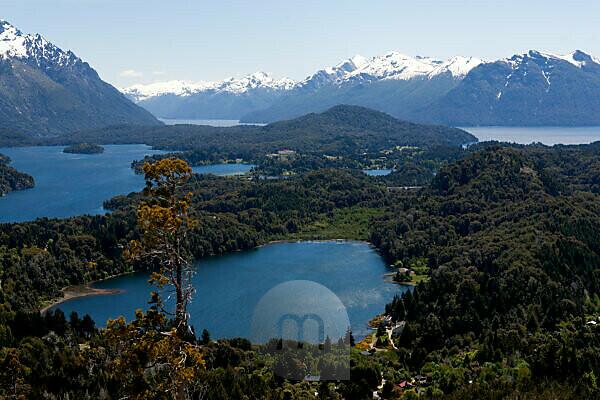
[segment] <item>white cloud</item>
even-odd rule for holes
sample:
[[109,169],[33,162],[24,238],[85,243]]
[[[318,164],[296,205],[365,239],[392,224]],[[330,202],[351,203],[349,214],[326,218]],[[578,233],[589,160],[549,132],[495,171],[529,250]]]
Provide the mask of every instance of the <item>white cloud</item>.
[[152,74],[156,76],[164,75],[166,73],[163,71],[152,71]]
[[121,77],[134,78],[138,78],[143,76],[143,73],[132,69],[129,69],[121,71],[120,75]]

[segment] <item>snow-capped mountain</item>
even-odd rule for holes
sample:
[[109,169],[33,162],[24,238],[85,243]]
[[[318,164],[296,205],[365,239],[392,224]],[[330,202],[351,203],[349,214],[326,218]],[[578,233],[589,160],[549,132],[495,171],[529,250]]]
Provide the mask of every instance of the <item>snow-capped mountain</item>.
[[252,90],[261,89],[277,91],[287,91],[299,88],[318,88],[324,85],[336,84],[341,85],[350,81],[403,80],[408,80],[418,78],[432,79],[438,75],[449,74],[456,79],[461,79],[472,69],[478,66],[483,61],[470,57],[455,57],[446,61],[425,57],[410,57],[394,51],[381,56],[369,58],[357,55],[334,66],[320,70],[301,81],[296,81],[286,78],[277,80],[265,72],[257,72],[238,79],[230,78],[218,82],[201,81],[197,82],[176,80],[146,84],[137,84],[120,90],[137,102],[164,95],[189,96],[204,92],[242,94]]
[[25,34],[6,21],[0,19],[0,128],[8,129],[13,131],[38,135],[56,134],[117,124],[139,124],[150,125],[159,123],[151,114],[132,103],[113,87],[102,81],[94,70],[71,51],[62,50],[38,34]]
[[54,45],[38,34],[24,34],[15,27],[6,21],[0,19],[0,59],[19,59],[32,61],[38,64],[38,66],[49,63],[59,66],[65,66],[74,64],[82,61],[74,55],[71,51],[64,51]]
[[198,93],[205,92],[221,93],[242,94],[254,90],[261,89],[278,91],[291,89],[296,83],[292,80],[287,78],[276,80],[268,74],[263,72],[257,72],[238,79],[232,77],[219,82],[210,82],[204,81],[196,82],[175,80],[164,82],[159,82],[145,85],[141,84],[135,85],[122,89],[122,92],[137,102],[164,95],[191,96]]
[[311,112],[320,112],[338,104],[350,104],[373,108],[403,119],[457,125],[581,125],[600,124],[600,112],[596,112],[596,103],[600,95],[600,60],[580,51],[564,55],[533,51],[494,61],[483,61],[477,58],[459,56],[444,60],[427,57],[411,57],[395,52],[368,58],[358,55],[343,61],[334,66],[322,69],[297,82],[287,79],[277,80],[261,72],[239,79],[229,79],[224,81],[191,83],[176,81],[146,85],[137,85],[123,90],[127,95],[158,116],[168,118],[215,118],[238,119],[248,122],[269,122],[296,117]]
[[390,52],[384,55],[368,58],[357,56],[344,61],[335,66],[320,70],[299,82],[284,96],[268,108],[256,110],[243,116],[242,120],[249,122],[268,122],[295,117],[311,112],[318,112],[339,104],[353,104],[372,108],[389,113],[395,116],[405,116],[425,106],[434,100],[444,95],[458,84],[471,71],[484,62],[478,58],[457,56],[447,60],[441,60],[429,57],[410,57],[397,52]]
[[471,72],[452,90],[413,116],[418,120],[427,120],[460,126],[479,125],[554,126],[559,125],[580,126],[600,124],[600,60],[579,50],[565,55],[560,55],[532,50],[509,58],[483,64]]
[[[456,57],[449,60],[441,60],[425,57],[410,57],[393,51],[384,55],[367,58],[359,55],[343,61],[334,66],[322,69],[297,82],[286,78],[278,80],[263,72],[259,72],[239,79],[231,78],[218,82],[196,82],[172,81],[141,85],[135,85],[121,90],[127,96],[159,117],[188,119],[193,118],[219,118],[236,119],[278,106],[281,100],[284,106],[289,101],[300,101],[303,96],[329,97],[351,87],[389,81],[393,87],[395,82],[424,81],[421,86],[434,86],[443,91],[440,86],[454,85],[456,81],[461,79],[472,69],[478,66],[482,61],[474,58]],[[310,100],[301,105],[293,105],[295,112],[276,112],[277,118],[297,116],[303,110],[308,112],[324,109],[347,99],[343,98],[333,98],[313,107]],[[440,80],[448,81],[448,85],[440,84]],[[429,81],[437,81],[434,85]],[[270,116],[265,118],[272,120]]]
[[299,82],[298,86],[315,88],[327,84],[335,84],[339,85],[353,81],[401,80],[422,79],[431,79],[443,74],[449,74],[455,79],[462,79],[469,71],[482,63],[479,59],[458,56],[446,61],[436,59],[428,57],[410,57],[397,52],[390,52],[382,56],[373,57],[369,59],[358,55],[335,66],[321,70]]

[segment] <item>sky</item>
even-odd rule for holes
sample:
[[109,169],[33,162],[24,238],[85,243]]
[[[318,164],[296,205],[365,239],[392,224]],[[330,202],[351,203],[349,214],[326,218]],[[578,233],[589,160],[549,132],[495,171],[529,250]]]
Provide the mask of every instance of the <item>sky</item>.
[[362,0],[253,0],[241,1],[219,0],[0,0],[0,16],[26,33],[40,33],[61,48],[71,50],[94,67],[103,79],[120,87],[174,79],[213,81],[263,70],[278,78],[301,79],[321,68],[335,64],[354,55],[375,56],[394,50],[405,54],[447,58],[457,55],[474,56],[486,59],[503,58],[532,49],[566,54],[578,48],[600,57],[600,1],[596,0]]

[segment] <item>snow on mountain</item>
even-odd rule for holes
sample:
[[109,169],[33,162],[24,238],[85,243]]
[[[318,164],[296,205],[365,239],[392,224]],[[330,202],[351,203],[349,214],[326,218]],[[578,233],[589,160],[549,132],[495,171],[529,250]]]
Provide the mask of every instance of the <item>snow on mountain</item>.
[[370,58],[356,56],[341,63],[334,67],[327,68],[319,71],[298,84],[298,86],[316,88],[328,83],[341,84],[349,81],[400,80],[408,80],[416,78],[424,78],[431,79],[436,76],[448,73],[456,79],[461,79],[474,68],[481,64],[481,60],[469,57],[455,57],[447,61],[443,61],[428,57],[412,57],[396,52],[390,52],[384,55]]
[[461,79],[465,77],[469,72],[483,63],[484,62],[480,59],[472,57],[468,57],[456,56],[447,61],[444,62],[436,67],[428,76],[431,77],[444,74],[449,73],[456,79]]
[[25,34],[6,21],[0,19],[0,116],[0,130],[7,129],[11,131],[39,136],[63,134],[76,131],[101,128],[112,125],[159,125],[159,121],[148,112],[127,99],[112,86],[101,80],[96,71],[70,51],[62,50],[38,34]]
[[531,59],[536,60],[542,60],[547,65],[557,62],[566,62],[580,68],[582,68],[589,64],[600,64],[600,60],[579,50],[563,55],[553,53],[536,51],[537,50],[531,50],[525,53],[518,54],[510,58],[504,59],[499,61],[507,63],[514,69],[518,68],[524,62]]
[[170,94],[178,96],[190,96],[198,93],[210,91],[238,94],[245,93],[250,90],[259,88],[275,90],[289,90],[297,88],[316,89],[329,84],[341,84],[351,81],[371,81],[388,79],[405,80],[416,78],[423,78],[430,79],[443,74],[449,74],[456,79],[461,79],[472,69],[483,63],[479,59],[467,57],[455,57],[446,61],[439,60],[427,57],[410,57],[397,52],[390,52],[384,55],[368,58],[357,55],[338,64],[318,71],[299,82],[286,78],[278,80],[263,72],[258,72],[239,79],[231,78],[217,82],[208,82],[204,81],[196,82],[176,80],[149,84],[137,84],[121,90],[137,102],[163,95]]
[[26,60],[35,62],[38,66],[47,63],[51,63],[60,66],[64,66],[82,61],[69,51],[64,51],[54,45],[38,34],[24,34],[19,30],[8,22],[4,20],[0,20],[0,60],[13,58]]
[[346,79],[351,79],[355,77],[372,77],[378,79],[388,79],[409,80],[418,77],[426,76],[434,70],[436,66],[440,65],[443,62],[431,58],[418,56],[414,58],[397,52],[391,52],[381,56],[377,56],[370,59],[363,67],[358,69],[347,76]]
[[137,102],[150,98],[168,94],[179,96],[190,96],[198,93],[210,91],[217,93],[224,93],[241,94],[255,89],[278,90],[286,90],[292,88],[295,83],[292,79],[285,79],[276,80],[268,74],[263,72],[258,72],[238,79],[232,77],[222,81],[214,82],[201,81],[197,82],[175,80],[164,82],[160,82],[149,84],[141,84],[135,85],[122,89],[122,92],[134,99]]

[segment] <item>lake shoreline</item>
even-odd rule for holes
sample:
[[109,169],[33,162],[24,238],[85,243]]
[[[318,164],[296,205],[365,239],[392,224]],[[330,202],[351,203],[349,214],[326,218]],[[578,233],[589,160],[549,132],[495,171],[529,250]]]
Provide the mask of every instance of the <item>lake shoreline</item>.
[[[105,278],[91,281],[87,283],[76,285],[72,285],[61,289],[63,296],[59,298],[52,299],[50,304],[43,306],[39,311],[42,315],[46,313],[51,309],[61,304],[70,300],[91,296],[110,295],[124,293],[124,291],[119,289],[101,289],[92,287],[94,284],[115,278],[130,275],[138,271],[129,271],[122,273],[109,276]],[[308,240],[298,239],[283,239],[279,240],[273,240],[256,246],[250,249],[242,250],[238,250],[217,255],[215,256],[222,256],[228,254],[232,254],[240,252],[254,250],[271,245],[289,243],[355,243],[366,244],[370,247],[378,252],[376,247],[370,242],[362,240],[348,239],[312,239]],[[397,283],[392,281],[386,279],[386,283]]]
[[40,314],[44,315],[51,309],[63,303],[74,299],[92,296],[109,295],[124,293],[124,291],[119,289],[106,289],[94,288],[93,285],[100,282],[134,273],[136,271],[131,271],[106,277],[102,279],[94,280],[84,284],[74,285],[68,286],[61,289],[62,297],[53,299],[51,300],[50,304],[44,306],[39,310]]

